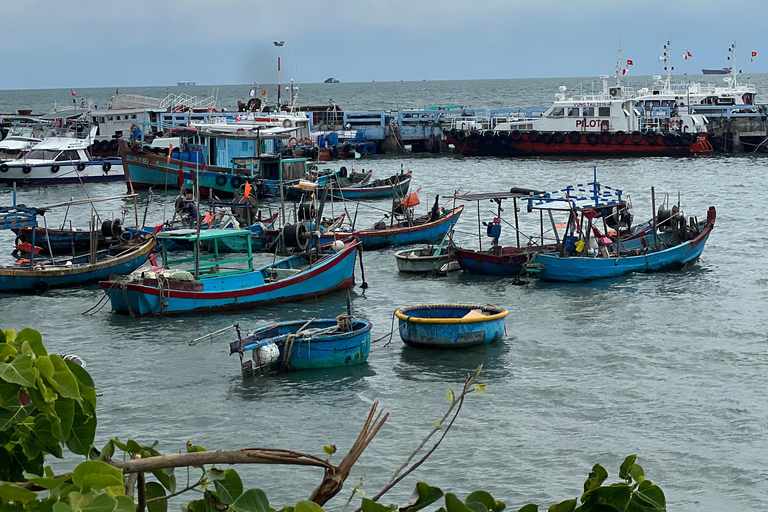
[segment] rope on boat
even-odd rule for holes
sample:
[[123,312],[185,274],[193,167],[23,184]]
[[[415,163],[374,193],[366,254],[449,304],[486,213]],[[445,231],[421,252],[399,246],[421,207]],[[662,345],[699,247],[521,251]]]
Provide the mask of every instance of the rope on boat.
[[393,335],[395,331],[394,324],[395,317],[395,313],[393,311],[392,315],[391,328],[390,332],[370,342],[372,343],[372,344],[380,341],[388,337],[389,337],[389,340],[385,343],[384,347],[388,346],[391,342]]

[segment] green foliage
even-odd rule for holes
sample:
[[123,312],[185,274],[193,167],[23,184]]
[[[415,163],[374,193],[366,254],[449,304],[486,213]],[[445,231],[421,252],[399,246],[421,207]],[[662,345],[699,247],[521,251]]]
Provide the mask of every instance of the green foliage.
[[[126,496],[127,475],[112,464],[113,458],[148,458],[160,456],[155,443],[150,445],[113,438],[99,451],[93,445],[97,424],[95,386],[88,372],[74,363],[48,353],[38,332],[31,329],[0,331],[0,512],[136,512],[134,496]],[[182,512],[274,512],[261,489],[245,489],[236,470],[196,466],[200,474],[184,488],[178,491],[174,468],[158,469],[151,472],[155,480],[144,483],[143,492],[148,512],[168,512],[168,498],[193,489],[201,493],[202,498],[191,501],[182,508]],[[667,509],[663,491],[645,477],[643,469],[632,455],[625,459],[619,470],[620,482],[604,486],[609,474],[600,464],[593,465],[581,496],[548,507],[550,512],[661,512]],[[417,512],[427,507],[438,507],[443,499],[439,512],[503,512],[507,506],[484,490],[472,492],[463,500],[456,495],[419,481],[410,499],[401,507],[394,504],[384,505],[362,497],[362,512]],[[45,467],[45,458],[50,455],[62,458],[64,444],[75,454],[87,457],[71,473],[56,477],[50,467]],[[284,507],[281,512],[324,512],[319,505],[311,501],[300,501],[292,507]],[[457,397],[451,389],[446,397],[454,406],[470,390],[481,396],[486,390],[486,384],[472,384]],[[187,453],[206,452],[204,448],[187,441]],[[538,512],[538,505],[527,504],[517,512]],[[336,445],[327,445],[322,449],[329,456],[336,452]]]

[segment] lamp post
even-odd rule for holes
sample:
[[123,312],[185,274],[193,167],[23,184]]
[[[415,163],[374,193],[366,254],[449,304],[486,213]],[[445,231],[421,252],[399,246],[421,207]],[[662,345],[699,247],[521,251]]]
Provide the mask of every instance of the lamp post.
[[280,52],[280,48],[284,45],[284,41],[274,41],[274,45],[278,48],[278,61],[277,59],[278,66],[278,80],[277,103],[277,107],[278,113],[280,109],[281,97],[281,69]]

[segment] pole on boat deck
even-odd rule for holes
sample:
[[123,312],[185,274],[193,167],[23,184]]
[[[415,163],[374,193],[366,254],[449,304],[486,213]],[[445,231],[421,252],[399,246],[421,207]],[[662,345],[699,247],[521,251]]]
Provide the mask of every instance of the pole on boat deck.
[[651,189],[652,195],[652,223],[654,239],[654,250],[658,250],[657,222],[655,200],[655,189],[652,185]]
[[517,207],[517,198],[513,198],[513,204],[515,221],[516,239],[517,247],[519,250],[520,246],[519,223]]
[[479,250],[482,251],[482,235],[481,230],[480,209],[480,200],[478,200],[477,203],[477,214],[478,214],[477,218],[478,228]]
[[280,48],[284,45],[284,41],[274,41],[273,44],[277,47],[278,51],[278,58],[277,63],[278,71],[277,106],[277,112],[279,113],[280,109],[281,99],[281,67],[280,52]]

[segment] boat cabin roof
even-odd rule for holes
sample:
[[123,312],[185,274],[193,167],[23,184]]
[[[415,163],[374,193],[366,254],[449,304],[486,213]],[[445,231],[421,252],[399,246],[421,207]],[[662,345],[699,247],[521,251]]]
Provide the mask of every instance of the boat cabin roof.
[[622,190],[603,185],[594,181],[586,184],[578,184],[561,189],[532,196],[527,198],[529,211],[535,209],[548,210],[577,211],[614,206],[623,203]]
[[[161,240],[196,241],[198,238],[197,230],[193,229],[180,229],[178,230],[162,231],[156,235],[156,239]],[[247,230],[219,229],[208,229],[200,231],[199,240],[208,240],[226,237],[239,236],[250,236],[251,232]]]
[[538,190],[514,187],[508,192],[479,193],[473,194],[468,194],[456,196],[456,199],[462,201],[473,201],[496,200],[516,199],[521,198],[526,198],[545,193],[542,191]]

